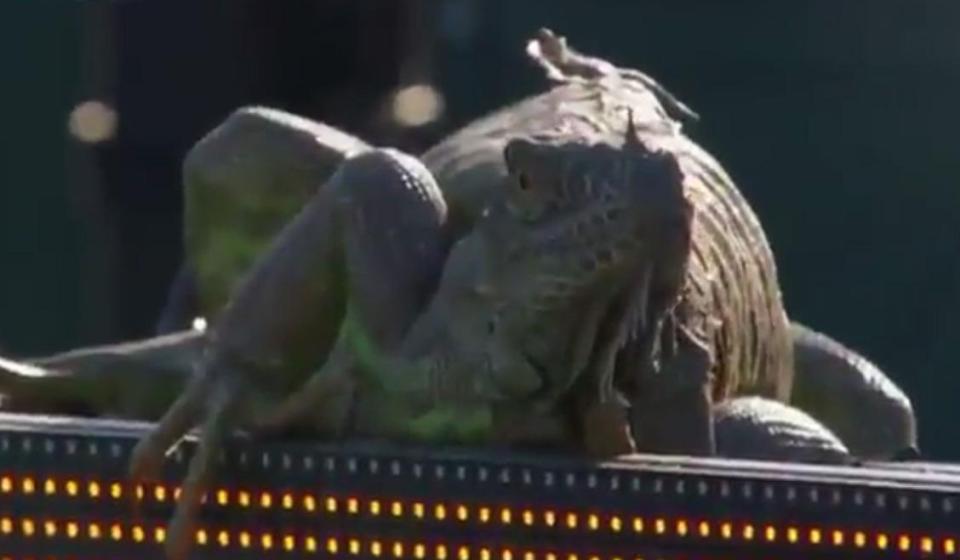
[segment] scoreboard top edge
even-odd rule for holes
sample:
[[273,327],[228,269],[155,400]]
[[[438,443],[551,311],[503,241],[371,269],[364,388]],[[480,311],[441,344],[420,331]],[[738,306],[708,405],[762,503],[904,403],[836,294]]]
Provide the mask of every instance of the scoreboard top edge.
[[[248,453],[280,453],[334,457],[431,462],[463,462],[500,468],[507,467],[536,469],[621,471],[696,477],[719,477],[853,485],[960,493],[960,464],[931,462],[869,463],[846,466],[800,464],[732,459],[640,454],[599,462],[552,454],[535,454],[512,451],[508,453],[462,447],[411,445],[380,441],[310,442],[300,440],[280,442],[235,441]],[[56,416],[0,413],[0,435],[29,434],[38,437],[68,437],[80,440],[112,442],[129,446],[150,427],[149,423],[141,422]]]

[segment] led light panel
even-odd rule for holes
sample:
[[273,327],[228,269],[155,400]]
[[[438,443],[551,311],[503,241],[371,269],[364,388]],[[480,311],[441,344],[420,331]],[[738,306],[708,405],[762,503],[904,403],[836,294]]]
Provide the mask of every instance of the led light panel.
[[[384,444],[322,445],[308,442],[264,443],[235,440],[222,456],[217,484],[206,493],[202,523],[195,535],[196,558],[359,558],[465,560],[590,560],[707,558],[960,558],[960,469],[944,465],[836,467],[648,456],[596,464],[557,457],[511,456],[458,449],[407,448]],[[160,484],[132,485],[124,477],[128,452],[145,425],[112,422],[0,415],[0,559],[48,558],[159,559],[165,522],[172,510],[191,445],[173,455]]]

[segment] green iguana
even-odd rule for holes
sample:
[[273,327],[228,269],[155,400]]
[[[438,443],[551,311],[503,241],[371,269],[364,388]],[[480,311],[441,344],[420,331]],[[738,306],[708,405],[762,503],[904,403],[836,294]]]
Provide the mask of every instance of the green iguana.
[[[396,151],[353,144],[333,166],[308,124],[290,118],[285,129],[273,113],[246,134],[287,136],[308,149],[268,151],[264,161],[232,148],[222,126],[198,146],[197,154],[228,146],[220,155],[192,166],[229,169],[234,161],[253,161],[264,182],[319,187],[281,230],[279,217],[302,205],[288,199],[271,219],[187,239],[202,249],[191,258],[202,311],[212,322],[196,375],[133,455],[132,476],[149,477],[184,433],[199,423],[200,435],[167,540],[170,557],[185,557],[195,513],[222,439],[236,426],[266,432],[302,424],[327,435],[365,435],[504,445],[516,442],[549,443],[607,454],[643,450],[707,455],[717,452],[714,421],[717,405],[737,396],[752,395],[789,403],[794,376],[794,337],[782,306],[773,257],[758,221],[720,165],[682,133],[677,119],[686,109],[643,74],[578,54],[546,29],[530,45],[529,53],[557,83],[552,89],[475,122],[416,159]],[[213,247],[250,226],[249,239],[273,240],[249,251],[241,235],[233,260],[204,269],[203,246]]]

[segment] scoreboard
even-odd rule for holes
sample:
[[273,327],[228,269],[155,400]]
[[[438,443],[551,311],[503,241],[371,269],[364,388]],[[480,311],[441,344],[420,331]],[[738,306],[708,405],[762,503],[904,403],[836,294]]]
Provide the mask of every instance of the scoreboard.
[[[960,467],[929,463],[869,464],[843,467],[646,455],[599,463],[548,455],[494,454],[465,449],[398,446],[382,442],[321,444],[298,441],[264,443],[236,438],[221,455],[217,483],[206,494],[192,559],[283,559],[326,558],[416,560],[590,560],[757,559],[960,558]],[[172,455],[159,483],[135,485],[124,479],[128,454],[147,424],[0,414],[0,560],[47,559],[144,560],[161,557],[164,528],[192,447],[190,440]]]

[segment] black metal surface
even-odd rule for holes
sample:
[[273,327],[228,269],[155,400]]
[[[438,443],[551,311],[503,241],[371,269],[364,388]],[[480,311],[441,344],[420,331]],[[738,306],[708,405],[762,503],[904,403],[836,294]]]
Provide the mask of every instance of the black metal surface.
[[[566,458],[487,454],[474,450],[413,448],[374,442],[330,445],[301,442],[261,443],[237,440],[224,453],[217,485],[209,491],[197,551],[197,558],[445,558],[451,560],[576,560],[630,558],[859,558],[960,557],[960,474],[955,466],[930,464],[833,467],[641,455],[600,465]],[[127,455],[144,424],[0,415],[0,557],[160,558],[156,534],[170,513],[174,489],[189,456],[191,443],[172,455],[161,484],[135,488],[123,480]]]

